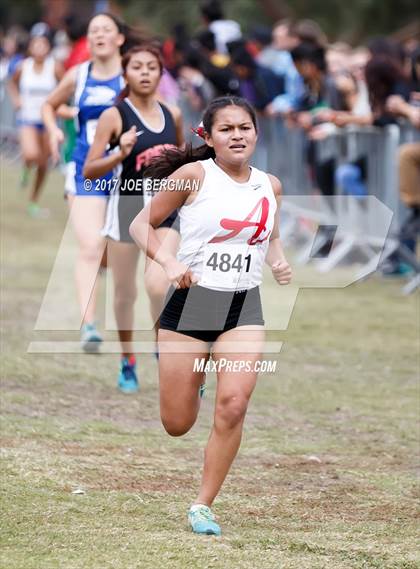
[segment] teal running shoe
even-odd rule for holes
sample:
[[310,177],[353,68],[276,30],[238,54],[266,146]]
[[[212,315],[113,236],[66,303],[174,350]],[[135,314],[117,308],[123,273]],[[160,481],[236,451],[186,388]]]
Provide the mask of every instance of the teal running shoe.
[[83,350],[87,353],[95,353],[99,351],[99,347],[103,340],[101,336],[97,330],[94,323],[84,323],[81,329],[81,345]]
[[215,517],[211,510],[208,506],[198,504],[191,507],[188,513],[188,520],[193,532],[199,534],[221,536],[221,528],[215,521]]
[[206,391],[206,384],[205,382],[201,384],[199,390],[199,396],[202,400],[204,398]]
[[46,208],[41,208],[37,203],[31,202],[30,202],[27,207],[27,211],[30,217],[34,219],[48,219],[50,215],[50,211]]
[[127,394],[137,392],[139,388],[138,380],[136,370],[136,360],[134,356],[130,356],[130,358],[123,357],[121,361],[119,376],[118,379],[118,387],[122,392]]

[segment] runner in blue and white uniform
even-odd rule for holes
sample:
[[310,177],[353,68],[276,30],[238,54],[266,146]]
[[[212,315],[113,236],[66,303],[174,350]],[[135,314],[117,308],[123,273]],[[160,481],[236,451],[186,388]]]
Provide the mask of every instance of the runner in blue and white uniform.
[[107,14],[99,14],[90,19],[87,35],[91,60],[69,70],[43,106],[43,119],[49,134],[52,156],[57,162],[59,158],[59,146],[64,140],[63,132],[58,128],[56,121],[56,111],[60,105],[73,101],[75,112],[75,119],[78,123],[78,134],[73,156],[73,161],[69,163],[65,186],[71,213],[71,218],[79,246],[79,253],[76,265],[76,283],[80,307],[83,320],[81,335],[82,348],[88,352],[96,352],[102,339],[95,326],[95,308],[97,292],[96,278],[105,249],[105,240],[101,233],[104,222],[109,190],[95,191],[84,178],[82,173],[84,162],[94,137],[97,122],[102,112],[113,105],[124,84],[121,72],[121,60],[120,51],[126,39],[123,26],[114,16]]
[[[98,192],[94,187],[87,186],[82,171],[88,152],[93,141],[99,116],[107,109],[114,104],[116,98],[125,85],[121,73],[109,79],[104,80],[95,78],[92,74],[93,62],[89,61],[78,66],[78,71],[74,103],[78,110],[76,121],[78,132],[71,162],[68,165],[65,188],[67,194],[82,196],[100,195],[107,198],[110,192],[107,184],[101,184],[102,191]],[[112,173],[104,174],[102,179],[111,180]]]
[[[130,225],[130,235],[145,252],[162,266],[174,286],[167,296],[167,302],[160,319],[159,342],[160,357],[159,363],[160,404],[162,422],[169,435],[180,436],[188,432],[195,423],[200,405],[200,388],[206,375],[203,369],[196,369],[197,360],[208,361],[211,345],[213,362],[227,362],[217,369],[217,385],[214,423],[206,448],[202,481],[198,494],[189,511],[188,519],[194,533],[220,535],[221,531],[210,508],[226,477],[239,448],[248,403],[256,384],[264,340],[264,324],[259,289],[262,279],[264,260],[271,267],[274,278],[281,285],[289,284],[292,272],[280,244],[277,212],[281,194],[281,184],[277,178],[250,166],[249,162],[256,146],[257,128],[255,111],[246,100],[236,97],[222,97],[212,101],[203,116],[205,145],[195,149],[166,152],[145,173],[159,179],[167,177],[166,184],[177,182],[184,183],[184,191],[160,191]],[[176,258],[158,239],[156,229],[175,209],[179,209],[181,244]]]

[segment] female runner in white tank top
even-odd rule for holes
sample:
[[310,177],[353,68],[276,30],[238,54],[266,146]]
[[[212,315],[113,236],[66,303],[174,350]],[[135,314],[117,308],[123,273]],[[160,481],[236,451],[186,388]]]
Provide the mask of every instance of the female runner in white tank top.
[[[200,405],[200,389],[206,374],[193,368],[196,358],[209,360],[209,344],[213,344],[212,359],[217,362],[224,358],[231,364],[218,369],[214,423],[206,449],[201,488],[187,516],[194,533],[220,535],[221,531],[210,508],[226,477],[239,448],[247,406],[257,380],[254,363],[260,360],[265,336],[259,289],[264,261],[268,263],[277,282],[282,285],[290,282],[291,272],[280,243],[277,213],[281,192],[279,179],[249,166],[257,139],[256,113],[246,100],[236,97],[221,97],[211,102],[203,117],[205,145],[195,150],[169,151],[151,166],[146,175],[161,179],[169,175],[167,183],[184,184],[184,191],[160,191],[130,225],[130,233],[139,246],[152,258],[161,264],[173,286],[160,320],[159,339],[160,357],[159,366],[161,419],[167,432],[173,436],[180,436],[188,432],[195,423]],[[179,208],[181,243],[177,259],[159,242],[155,229],[172,211]],[[245,341],[253,352],[232,353],[229,349]],[[238,371],[243,362],[249,362],[248,368]]]
[[[62,65],[51,56],[51,45],[49,37],[49,29],[46,24],[40,23],[33,26],[28,51],[29,57],[25,58],[19,65],[11,80],[11,93],[15,107],[19,114],[19,137],[22,156],[25,171],[35,165],[36,172],[29,198],[28,213],[33,217],[46,217],[48,210],[39,208],[40,192],[46,176],[50,151],[48,135],[42,121],[41,107],[65,72]],[[22,179],[26,178],[25,174]]]

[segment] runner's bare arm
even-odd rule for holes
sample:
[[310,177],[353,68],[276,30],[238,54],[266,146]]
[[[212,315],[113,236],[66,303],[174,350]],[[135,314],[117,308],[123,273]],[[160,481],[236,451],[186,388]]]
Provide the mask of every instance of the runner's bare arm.
[[21,65],[19,65],[16,70],[7,83],[7,90],[15,110],[19,109],[21,105],[21,101],[20,97],[19,86],[21,75]]
[[98,122],[93,141],[86,158],[83,170],[83,174],[85,178],[94,179],[98,178],[111,171],[116,166],[121,163],[125,156],[121,148],[117,151],[105,156],[104,155],[107,146],[112,139],[116,139],[120,136],[122,128],[122,123],[120,114],[114,106],[102,112]]
[[45,126],[49,132],[53,131],[57,127],[56,122],[56,111],[61,104],[67,104],[74,92],[76,86],[77,68],[75,67],[67,71],[57,86],[50,94],[42,106],[42,118]]
[[73,67],[67,72],[56,87],[48,97],[44,103],[41,110],[42,118],[44,124],[49,134],[49,141],[52,160],[56,163],[60,159],[59,147],[64,141],[64,134],[61,129],[57,126],[56,117],[56,112],[60,105],[67,103],[73,94],[76,86],[77,68]]
[[55,61],[54,69],[54,73],[57,81],[60,82],[63,77],[65,73],[65,71],[64,67],[62,63],[58,61]]
[[172,212],[183,206],[188,199],[195,191],[189,188],[194,184],[201,184],[204,177],[204,172],[202,166],[196,162],[183,165],[167,178],[170,180],[180,180],[184,182],[185,190],[175,191],[160,191],[143,210],[139,213],[130,226],[130,235],[140,248],[144,250],[150,258],[152,258],[163,266],[167,261],[175,259],[172,254],[162,249],[160,241],[156,235],[155,230]]
[[281,183],[278,178],[270,174],[269,176],[277,204],[274,227],[270,239],[268,250],[266,257],[266,263],[271,267],[273,275],[279,284],[288,284],[291,279],[292,272],[285,255],[283,249],[280,239],[278,216],[281,201],[282,189]]

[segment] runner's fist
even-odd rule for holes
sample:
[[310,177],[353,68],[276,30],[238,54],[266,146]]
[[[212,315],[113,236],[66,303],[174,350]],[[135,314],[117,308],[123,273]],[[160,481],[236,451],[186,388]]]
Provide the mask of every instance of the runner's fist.
[[58,163],[60,156],[60,152],[59,147],[64,141],[64,133],[60,128],[56,127],[49,133],[49,143],[51,155],[54,164]]
[[187,266],[180,262],[175,259],[173,259],[164,264],[164,269],[169,280],[174,287],[178,289],[185,288],[189,288],[197,284],[198,280],[197,278]]
[[136,134],[136,127],[132,126],[129,130],[122,134],[120,138],[120,143],[119,143],[122,156],[125,158],[130,154],[136,142],[137,137]]
[[290,266],[287,261],[276,261],[272,266],[272,273],[276,281],[281,285],[286,285],[290,283],[292,275],[292,271]]

